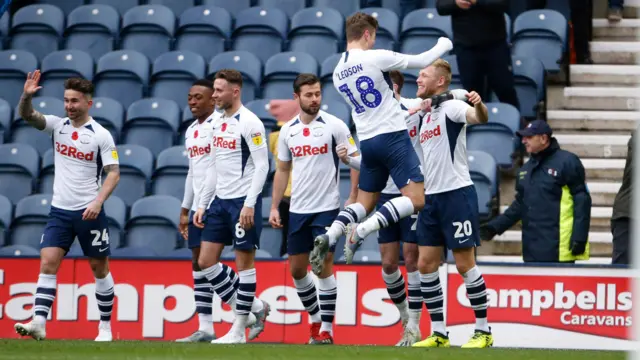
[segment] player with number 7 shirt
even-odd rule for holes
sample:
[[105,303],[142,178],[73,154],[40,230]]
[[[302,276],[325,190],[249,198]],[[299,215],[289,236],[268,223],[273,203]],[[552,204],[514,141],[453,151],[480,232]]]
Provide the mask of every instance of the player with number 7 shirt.
[[[341,211],[327,232],[316,237],[310,259],[314,273],[318,274],[322,272],[325,257],[329,250],[345,232],[349,224],[358,223],[346,242],[344,250],[347,263],[351,263],[355,252],[369,234],[392,225],[422,209],[424,205],[424,178],[420,170],[420,161],[414,150],[408,133],[404,114],[393,92],[389,71],[410,68],[424,68],[453,48],[451,41],[446,38],[440,38],[436,46],[430,50],[416,55],[407,55],[384,50],[372,50],[375,43],[378,21],[372,16],[358,11],[346,20],[347,48],[336,65],[333,75],[334,86],[352,108],[352,115],[360,142],[361,157],[359,189],[356,203],[350,205]],[[364,220],[375,208],[381,192],[386,186],[390,175],[402,195],[386,202],[375,214]]]

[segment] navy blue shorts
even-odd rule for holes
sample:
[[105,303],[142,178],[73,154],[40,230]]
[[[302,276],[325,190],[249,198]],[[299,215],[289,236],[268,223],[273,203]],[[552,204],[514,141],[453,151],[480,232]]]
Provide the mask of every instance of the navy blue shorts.
[[[403,242],[415,244],[417,242],[416,235],[417,213],[409,217],[405,217],[398,222],[393,224],[388,227],[379,229],[378,232],[378,243],[381,244],[397,242],[401,241]],[[378,210],[383,206],[383,204],[394,198],[401,196],[400,194],[387,194],[381,193],[378,202],[375,209]]]
[[254,226],[250,229],[246,230],[240,227],[239,220],[241,211],[244,205],[245,197],[230,199],[221,199],[216,197],[207,210],[204,217],[204,228],[201,233],[201,241],[220,243],[227,245],[234,245],[235,250],[245,250],[258,249],[262,226],[262,198],[258,197],[254,209]]
[[194,211],[190,211],[189,218],[188,231],[188,235],[187,244],[189,249],[197,248],[200,247],[201,240],[203,229],[198,227],[193,224],[193,217],[195,213]]
[[448,249],[456,249],[480,246],[479,227],[479,215],[477,194],[474,185],[442,193],[425,196],[425,205],[418,218],[417,231],[418,245],[423,246],[444,246]]
[[[316,236],[324,234],[338,215],[341,209],[336,209],[317,213],[305,214],[290,213],[289,222],[289,228],[287,240],[287,254],[292,255],[310,253],[314,246],[314,240]],[[333,253],[335,250],[335,245],[328,250]]]
[[49,215],[50,217],[46,225],[42,236],[40,245],[41,249],[48,247],[57,247],[68,251],[77,237],[85,256],[92,258],[98,258],[110,256],[109,227],[108,220],[103,209],[95,220],[82,220],[82,215],[86,209],[72,211],[60,209],[52,206]]
[[416,153],[412,145],[410,137],[407,130],[397,132],[382,134],[360,142],[360,148],[362,155],[360,174],[359,189],[372,193],[377,193],[382,191],[386,186],[389,176],[391,176],[397,187],[401,189],[411,181],[418,183],[424,182],[424,178],[420,168],[420,162]]

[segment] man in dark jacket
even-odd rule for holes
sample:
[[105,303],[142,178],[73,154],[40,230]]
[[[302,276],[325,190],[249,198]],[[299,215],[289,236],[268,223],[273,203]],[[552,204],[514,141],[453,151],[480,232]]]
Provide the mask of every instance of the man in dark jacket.
[[561,149],[556,139],[552,137],[552,130],[545,121],[535,120],[518,133],[531,158],[518,172],[516,181],[516,198],[505,212],[481,227],[480,232],[481,239],[490,240],[497,234],[501,234],[522,219],[522,253],[525,262],[572,262],[576,260],[589,259],[588,236],[590,224],[591,198],[585,183],[585,171],[580,159],[574,154]]
[[485,91],[485,78],[491,90],[493,90],[501,102],[508,103],[520,109],[519,103],[515,89],[510,50],[507,41],[506,25],[504,15],[509,9],[509,0],[437,0],[436,6],[439,14],[444,16],[451,15],[454,39],[453,40],[463,88],[469,91],[476,91],[484,98],[490,98]]
[[611,222],[611,229],[613,237],[613,245],[612,264],[629,264],[629,257],[630,253],[629,244],[630,220],[631,216],[630,205],[632,198],[631,192],[632,186],[633,160],[633,144],[635,133],[634,131],[628,143],[628,151],[623,176],[623,183],[615,199],[613,206],[613,212]]

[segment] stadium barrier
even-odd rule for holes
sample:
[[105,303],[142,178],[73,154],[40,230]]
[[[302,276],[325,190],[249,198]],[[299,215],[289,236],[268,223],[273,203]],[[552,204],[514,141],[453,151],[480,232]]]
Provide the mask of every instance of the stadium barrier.
[[[490,301],[489,318],[497,347],[509,347],[624,350],[633,348],[631,337],[632,310],[631,270],[602,267],[549,267],[511,266],[501,265],[482,265]],[[116,282],[115,292],[116,296],[112,325],[114,338],[124,340],[171,340],[188,335],[198,327],[193,296],[190,260],[111,260],[111,270]],[[360,344],[393,345],[402,334],[398,310],[389,300],[378,265],[363,265],[335,266],[338,287],[335,338],[337,344]],[[65,259],[58,275],[57,299],[52,309],[47,327],[47,337],[55,339],[94,339],[99,315],[94,294],[94,280],[87,261],[83,259]],[[256,263],[258,280],[258,296],[273,306],[266,329],[257,341],[279,343],[304,343],[309,339],[308,319],[289,275],[287,261],[261,261]],[[38,259],[0,258],[0,338],[17,338],[12,325],[17,321],[26,321],[30,318],[38,271]],[[452,345],[462,345],[474,331],[474,317],[467,298],[464,283],[454,267],[446,264],[440,268],[443,290],[447,294],[446,315]],[[229,329],[233,316],[229,308],[215,296],[213,310],[216,332],[223,335]],[[429,316],[424,310],[420,329],[423,335],[430,333]]]

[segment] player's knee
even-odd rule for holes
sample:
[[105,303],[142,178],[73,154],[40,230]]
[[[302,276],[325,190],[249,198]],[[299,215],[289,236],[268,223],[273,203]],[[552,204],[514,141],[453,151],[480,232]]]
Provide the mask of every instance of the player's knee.
[[383,259],[382,264],[382,269],[385,274],[391,274],[395,273],[398,269],[398,263],[389,259]]
[[300,280],[304,278],[307,274],[307,268],[305,267],[293,266],[290,268],[291,276],[296,280]]
[[215,263],[215,262],[205,256],[199,256],[199,257],[195,263],[196,266],[200,269],[206,269],[216,264]]
[[60,264],[60,261],[54,258],[48,257],[43,256],[42,258],[41,256],[40,273],[42,274],[53,275],[57,273],[57,270]]
[[93,273],[96,278],[104,278],[109,272],[109,270],[108,261],[106,257],[102,258],[90,258],[89,261],[90,266]]
[[476,265],[475,260],[475,256],[474,248],[469,248],[467,249],[458,249],[453,251],[454,258],[456,263],[456,268],[460,274],[465,274],[470,270]]
[[417,254],[411,251],[405,251],[404,254],[404,261],[407,273],[408,272],[413,272],[417,270],[418,270],[418,258]]
[[421,256],[418,260],[418,270],[423,274],[432,273],[437,271],[440,265],[440,259],[432,259],[427,257]]

